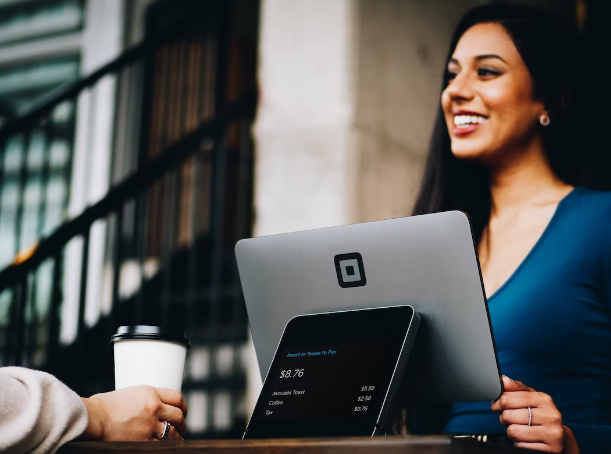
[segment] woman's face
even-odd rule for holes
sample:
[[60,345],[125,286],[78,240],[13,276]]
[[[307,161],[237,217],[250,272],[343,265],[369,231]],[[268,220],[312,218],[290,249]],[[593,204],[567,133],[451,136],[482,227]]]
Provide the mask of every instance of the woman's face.
[[534,99],[533,83],[530,73],[506,30],[498,23],[483,23],[471,27],[462,35],[448,64],[450,82],[442,94],[442,105],[450,137],[453,155],[461,159],[471,159],[489,166],[494,166],[527,148],[538,135],[538,124],[540,116],[545,112],[543,103]]

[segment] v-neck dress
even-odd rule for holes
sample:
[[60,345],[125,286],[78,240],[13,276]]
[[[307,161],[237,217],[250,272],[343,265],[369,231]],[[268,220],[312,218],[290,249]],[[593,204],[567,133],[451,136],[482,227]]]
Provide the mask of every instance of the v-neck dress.
[[[562,415],[564,424],[570,427],[576,437],[582,454],[611,452],[611,194],[577,187],[560,202],[548,226],[534,247],[509,279],[488,300],[490,316],[502,374],[551,396]],[[463,434],[490,434],[507,432],[499,420],[499,415],[491,411],[489,402],[453,404],[444,432]]]

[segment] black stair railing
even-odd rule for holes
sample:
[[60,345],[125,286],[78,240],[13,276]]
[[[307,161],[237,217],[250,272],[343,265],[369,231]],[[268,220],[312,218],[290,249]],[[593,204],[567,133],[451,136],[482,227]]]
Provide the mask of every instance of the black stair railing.
[[[24,152],[19,173],[20,205],[29,171],[27,163],[33,137],[49,148],[59,136],[72,140],[77,126],[75,118],[58,128],[54,119],[59,109],[70,104],[75,112],[83,92],[94,93],[99,84],[110,78],[116,82],[115,125],[113,133],[114,160],[126,158],[115,151],[120,148],[138,163],[98,201],[47,233],[44,226],[45,198],[53,165],[46,154],[39,168],[42,183],[37,244],[16,255],[14,262],[0,272],[0,359],[3,365],[20,365],[50,371],[82,395],[114,389],[112,350],[108,341],[113,331],[122,324],[168,324],[185,329],[194,346],[182,390],[188,402],[191,397],[191,438],[240,435],[244,424],[243,405],[245,381],[242,353],[247,331],[247,321],[232,250],[236,240],[250,235],[252,196],[252,143],[249,132],[256,106],[256,92],[248,91],[229,103],[226,95],[227,65],[227,11],[220,6],[207,11],[207,18],[183,22],[129,50],[91,75],[66,85],[0,128],[0,162],[5,163],[7,144],[18,139]],[[85,319],[90,301],[88,289],[96,279],[107,300],[93,324]],[[66,318],[69,295],[77,295],[75,335],[66,342],[61,331],[71,322]],[[103,274],[91,274],[93,254],[102,247]],[[18,243],[23,214],[20,207],[14,214],[14,227]],[[124,137],[128,117],[140,132]],[[0,163],[0,186],[5,172]],[[93,232],[101,227],[103,236]]]

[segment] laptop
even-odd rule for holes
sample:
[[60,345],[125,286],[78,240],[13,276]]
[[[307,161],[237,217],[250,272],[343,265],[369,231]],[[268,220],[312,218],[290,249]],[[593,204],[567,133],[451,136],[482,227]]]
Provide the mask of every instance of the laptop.
[[285,326],[290,319],[298,315],[335,311],[403,305],[411,305],[422,318],[412,354],[406,368],[403,391],[409,401],[421,403],[440,403],[493,400],[502,394],[502,383],[483,283],[469,219],[465,212],[446,212],[246,239],[238,242],[235,248],[239,272],[260,372],[264,380]]

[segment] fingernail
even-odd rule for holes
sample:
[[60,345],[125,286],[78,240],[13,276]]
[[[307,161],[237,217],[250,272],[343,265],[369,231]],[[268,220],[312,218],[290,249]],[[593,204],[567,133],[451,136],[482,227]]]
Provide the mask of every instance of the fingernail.
[[514,380],[509,377],[505,375],[502,376],[505,378],[506,378],[511,381],[514,382]]

